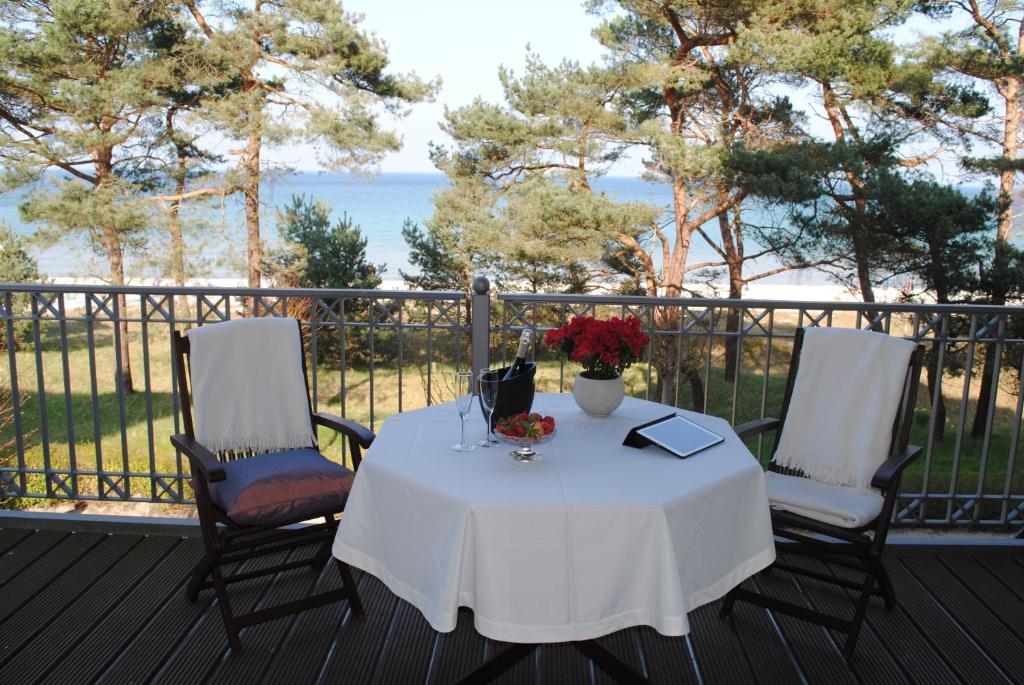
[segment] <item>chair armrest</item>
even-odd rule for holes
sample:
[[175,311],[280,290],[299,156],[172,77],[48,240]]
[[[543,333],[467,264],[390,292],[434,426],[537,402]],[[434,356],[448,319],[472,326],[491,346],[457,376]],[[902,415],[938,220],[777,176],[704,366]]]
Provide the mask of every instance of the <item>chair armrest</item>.
[[314,422],[318,425],[326,427],[346,435],[355,441],[361,448],[365,449],[369,448],[375,438],[374,432],[359,423],[335,415],[322,412],[314,413]]
[[923,451],[923,447],[908,445],[891,456],[876,470],[871,482],[872,487],[880,489],[888,489],[898,482],[903,470],[919,457]]
[[192,464],[199,468],[208,482],[215,482],[224,481],[227,476],[222,464],[217,459],[213,453],[196,441],[182,434],[170,436],[171,443],[179,450],[188,456]]
[[766,417],[743,423],[733,427],[734,432],[739,436],[741,440],[745,440],[749,438],[778,428],[779,424],[779,419],[770,417]]

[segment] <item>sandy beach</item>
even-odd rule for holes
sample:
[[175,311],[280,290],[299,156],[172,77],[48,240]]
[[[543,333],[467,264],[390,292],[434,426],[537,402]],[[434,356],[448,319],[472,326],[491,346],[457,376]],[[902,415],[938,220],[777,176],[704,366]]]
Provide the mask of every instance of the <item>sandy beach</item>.
[[[744,293],[744,299],[759,300],[821,302],[858,302],[862,300],[842,285],[823,283],[755,283],[748,286]],[[186,283],[186,287],[198,288],[204,287],[243,288],[248,286],[244,278],[211,277],[189,279]],[[52,284],[82,286],[108,285],[103,279],[84,277],[55,277],[45,281]],[[903,293],[900,289],[888,287],[875,289],[877,301],[882,302],[900,301]],[[165,279],[151,278],[129,278],[129,286],[145,286],[170,287],[174,285]],[[409,286],[402,280],[384,280],[379,290],[410,290]],[[715,297],[714,293],[705,288],[694,288],[699,292],[706,293],[706,297]],[[67,298],[67,306],[76,306],[72,298]]]

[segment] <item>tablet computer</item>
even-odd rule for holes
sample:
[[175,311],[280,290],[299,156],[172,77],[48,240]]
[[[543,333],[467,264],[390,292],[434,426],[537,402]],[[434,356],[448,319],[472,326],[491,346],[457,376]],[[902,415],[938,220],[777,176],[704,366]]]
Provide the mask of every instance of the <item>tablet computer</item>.
[[723,437],[681,416],[677,415],[638,429],[636,433],[678,456],[685,458],[723,441]]

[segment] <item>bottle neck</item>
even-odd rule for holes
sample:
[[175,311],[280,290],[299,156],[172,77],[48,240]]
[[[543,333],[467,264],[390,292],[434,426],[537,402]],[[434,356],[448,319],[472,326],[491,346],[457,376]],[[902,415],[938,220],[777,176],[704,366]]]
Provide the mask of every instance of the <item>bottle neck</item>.
[[529,349],[531,338],[529,331],[524,331],[520,339],[518,349],[515,355],[517,359],[525,359]]

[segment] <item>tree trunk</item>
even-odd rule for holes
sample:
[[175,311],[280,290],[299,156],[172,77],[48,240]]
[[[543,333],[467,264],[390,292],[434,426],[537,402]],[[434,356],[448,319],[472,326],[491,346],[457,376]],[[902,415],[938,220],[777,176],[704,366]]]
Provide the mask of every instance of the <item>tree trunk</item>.
[[854,228],[852,241],[855,261],[855,265],[858,284],[863,300],[870,303],[877,302],[870,276],[870,251],[868,247],[868,236],[863,235],[862,228],[859,226]]
[[[171,202],[168,210],[169,218],[170,248],[170,271],[175,284],[179,286],[184,286],[186,277],[182,228],[180,219],[181,199],[176,199]],[[179,156],[179,166],[176,173],[175,195],[179,197],[184,193],[186,184],[186,172],[184,160]]]
[[942,372],[938,365],[940,346],[945,343],[936,343],[930,351],[926,370],[927,385],[929,393],[929,401],[937,395],[938,399],[934,407],[934,427],[932,433],[933,439],[940,442],[944,440],[945,433],[946,415],[947,411],[941,386]]
[[[863,201],[858,199],[857,220],[858,225],[854,227],[852,239],[858,285],[861,292],[862,298],[865,303],[874,303],[876,299],[871,280],[871,267],[870,258],[871,250],[869,249],[870,237],[864,233],[862,219],[863,215],[861,207]],[[870,309],[865,309],[863,315],[867,318],[871,331],[883,332],[882,322],[878,318],[878,310]]]
[[702,378],[696,369],[688,366],[684,371],[691,388],[691,397],[695,411],[703,412],[705,403],[705,390]]
[[[947,412],[942,387],[943,368],[939,366],[940,353],[946,343],[942,338],[947,337],[949,321],[948,317],[943,322],[937,334],[936,341],[929,353],[926,370],[927,383],[930,403],[935,397],[934,416],[934,426],[931,437],[936,441],[943,441],[945,436],[945,427]],[[950,290],[947,275],[942,266],[942,252],[945,241],[931,240],[928,245],[932,270],[931,279],[933,283],[938,304],[950,304]]]
[[[1017,161],[1019,152],[1019,138],[1021,126],[1024,122],[1022,115],[1020,99],[1020,80],[1016,78],[1008,78],[1003,89],[1005,111],[1002,156],[1007,161]],[[1009,240],[1013,224],[1013,196],[1015,185],[1015,169],[1005,168],[1000,172],[999,211],[997,233],[997,241],[1005,243]]]
[[[127,311],[126,295],[122,292],[117,295],[117,302],[121,321],[117,324],[120,329],[120,338],[119,342],[120,362],[118,372],[125,394],[134,392],[130,364],[130,350],[128,334]],[[103,228],[104,238],[110,269],[111,284],[115,286],[125,286],[125,279],[123,257],[123,249],[115,231],[108,228]]]
[[[699,372],[684,361],[684,367],[680,370],[682,375],[688,382],[690,389],[692,406],[694,411],[703,412],[705,400],[705,390],[703,380]],[[675,369],[661,369],[656,367],[658,374],[658,383],[655,394],[661,403],[670,406],[675,406]]]
[[[852,221],[849,226],[858,285],[864,302],[876,302],[870,275],[871,268],[869,244],[870,236],[864,234],[866,211],[865,184],[860,170],[845,168],[845,176],[855,196]],[[833,131],[836,142],[844,142],[847,138],[847,132],[844,128],[844,118],[840,103],[829,81],[821,81],[823,104]],[[874,319],[875,313],[869,310],[865,312],[869,319]],[[873,324],[871,329],[880,330],[878,324]],[[846,201],[836,200],[842,204]]]
[[995,348],[994,344],[986,344],[984,348],[984,359],[981,380],[971,432],[972,437],[978,439],[983,438],[989,419],[989,399],[993,390],[994,376]]
[[[128,336],[127,303],[125,295],[122,291],[116,296],[120,322],[114,325],[119,326],[119,340],[120,363],[118,372],[125,394],[134,392],[130,364],[130,349]],[[110,279],[112,285],[121,287],[125,286],[124,257],[123,248],[116,226],[105,225],[97,227],[100,232],[107,255],[110,268]],[[107,184],[113,176],[113,146],[96,146],[93,152],[93,157],[97,180],[95,188],[98,190]]]
[[175,284],[179,286],[185,286],[184,249],[180,220],[176,211],[170,218],[170,237],[171,265],[172,277]]
[[[744,282],[742,273],[743,255],[740,230],[740,217],[738,209],[734,213],[734,219],[732,225],[727,214],[720,214],[718,218],[728,272],[729,286],[729,299],[742,299]],[[725,349],[724,372],[726,381],[732,383],[736,382],[738,373],[738,359],[739,343],[738,334],[742,325],[740,309],[730,307],[726,314],[726,328]],[[732,230],[736,230],[735,240]]]
[[[1015,169],[1004,169],[1000,174],[1000,187],[998,199],[998,219],[993,268],[991,304],[1004,306],[1011,286],[1008,282],[1009,254],[1008,246],[1013,224],[1013,197],[1015,186]],[[1016,78],[1007,78],[999,90],[1004,100],[1005,110],[1002,155],[1006,161],[1018,160],[1020,130],[1024,120],[1020,105],[1020,80]],[[971,432],[973,438],[982,438],[989,420],[989,399],[993,391],[993,384],[999,381],[994,375],[996,348],[992,343],[985,345],[982,375]],[[1024,37],[1024,25],[1020,29]]]
[[[684,336],[681,342],[676,340],[674,336],[663,336],[654,337],[651,362],[657,373],[657,383],[655,395],[659,398],[661,403],[671,406],[676,406],[676,387],[675,380],[677,371],[689,381],[694,410],[702,411],[704,404],[704,383],[691,361]],[[676,330],[679,326],[680,309],[673,307],[657,308],[653,315],[654,328],[658,330]],[[682,355],[678,354],[677,345],[684,345]]]
[[[168,211],[170,242],[170,263],[169,268],[171,276],[175,284],[181,287],[185,285],[186,276],[182,227],[180,218],[181,200],[177,199],[172,201]],[[176,317],[184,316],[190,318],[190,305],[188,296],[175,297]],[[179,197],[185,190],[185,168],[181,166],[176,180],[175,193]]]
[[688,221],[687,200],[687,193],[685,185],[682,179],[674,176],[672,185],[673,195],[673,206],[675,233],[675,241],[668,263],[663,265],[665,293],[666,297],[679,297],[682,291],[686,263],[693,230]]
[[259,288],[261,284],[262,263],[263,257],[260,236],[260,202],[259,198],[261,137],[256,131],[250,132],[243,160],[243,187],[242,191],[245,196],[245,204],[247,239],[247,262],[248,284],[250,288]]
[[656,394],[659,398],[659,402],[668,406],[675,406],[675,375],[674,370],[664,369],[656,367],[658,374]]
[[[728,308],[726,315],[726,331],[729,335],[725,339],[724,375],[726,382],[734,383],[737,379],[739,365],[737,357],[739,346],[738,334],[741,325],[740,316],[740,310],[736,308]],[[737,299],[742,296],[742,291],[735,295],[731,284],[729,299]]]

